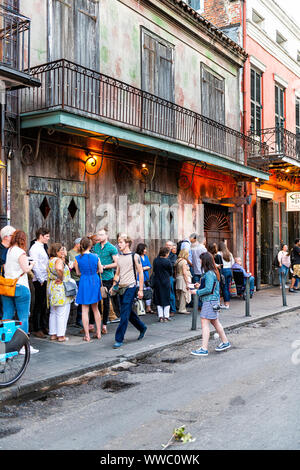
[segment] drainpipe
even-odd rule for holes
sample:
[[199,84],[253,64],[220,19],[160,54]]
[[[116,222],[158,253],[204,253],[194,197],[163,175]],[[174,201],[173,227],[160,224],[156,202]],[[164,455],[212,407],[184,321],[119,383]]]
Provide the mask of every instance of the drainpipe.
[[[244,214],[243,212],[244,220],[244,262],[247,270],[251,269],[250,268],[250,253],[252,250],[250,246],[251,240],[250,234],[251,232],[251,209],[249,204],[244,207]],[[246,76],[247,70],[246,66],[248,61],[248,58],[243,67],[242,84],[243,105],[242,126],[242,131],[245,136],[247,134],[246,119],[247,114],[246,109],[247,100],[246,85]],[[247,47],[246,38],[247,34],[246,27],[246,0],[241,0],[242,32],[242,46],[247,52]],[[244,193],[248,194],[249,185],[246,181],[244,184]]]

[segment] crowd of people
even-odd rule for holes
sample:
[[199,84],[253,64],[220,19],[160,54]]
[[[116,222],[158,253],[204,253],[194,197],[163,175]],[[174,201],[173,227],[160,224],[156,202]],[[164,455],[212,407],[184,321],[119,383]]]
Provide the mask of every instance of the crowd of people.
[[[140,317],[141,313],[156,313],[160,323],[167,322],[176,314],[190,314],[187,308],[192,305],[192,296],[197,293],[199,297],[199,305],[203,334],[202,347],[191,354],[206,355],[209,335],[209,322],[213,324],[222,341],[217,350],[227,349],[230,345],[218,319],[220,309],[229,309],[234,270],[242,272],[245,281],[250,276],[250,295],[254,293],[254,277],[243,268],[240,257],[234,258],[224,241],[219,244],[206,244],[206,240],[193,233],[186,239],[176,243],[169,240],[160,250],[152,265],[148,256],[146,243],[139,243],[134,251],[131,238],[125,233],[117,234],[117,245],[110,243],[106,228],[95,234],[74,240],[74,245],[69,251],[60,243],[50,243],[51,233],[44,227],[37,230],[35,238],[28,247],[26,233],[9,225],[1,229],[0,260],[0,269],[3,277],[17,280],[14,296],[1,295],[1,315],[3,319],[13,319],[16,313],[25,332],[44,339],[48,334],[51,341],[68,342],[66,334],[71,305],[73,301],[76,309],[76,325],[81,328],[84,341],[89,342],[93,332],[93,338],[100,339],[102,334],[108,334],[107,326],[110,315],[119,322],[115,335],[114,349],[123,345],[129,321],[139,332],[138,341],[144,338],[147,327]],[[293,252],[293,265],[294,275],[290,289],[293,293],[296,280],[300,274],[300,241],[296,240]],[[286,274],[292,263],[285,244],[278,255],[279,268]],[[31,280],[34,293],[34,302],[31,308]],[[145,305],[145,309],[134,308],[141,303]],[[32,354],[39,351],[31,346]]]

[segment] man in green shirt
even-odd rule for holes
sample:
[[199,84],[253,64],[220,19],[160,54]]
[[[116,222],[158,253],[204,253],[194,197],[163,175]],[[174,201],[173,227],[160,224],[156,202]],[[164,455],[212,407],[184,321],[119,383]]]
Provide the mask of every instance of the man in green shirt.
[[[94,253],[97,254],[100,259],[102,266],[103,266],[102,281],[103,286],[106,287],[108,292],[112,286],[113,282],[114,272],[117,266],[117,262],[118,252],[117,248],[111,244],[108,240],[108,233],[106,229],[102,229],[98,232],[98,236],[101,241],[94,246]],[[103,299],[103,320],[102,333],[107,333],[107,324],[109,313],[110,303],[110,299],[108,294],[107,298]]]

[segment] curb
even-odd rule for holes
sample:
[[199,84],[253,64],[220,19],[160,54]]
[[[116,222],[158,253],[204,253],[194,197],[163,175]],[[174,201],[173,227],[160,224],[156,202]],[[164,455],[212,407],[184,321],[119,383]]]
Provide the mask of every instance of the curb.
[[[119,355],[115,359],[109,360],[100,364],[98,363],[90,365],[86,367],[81,367],[59,375],[50,377],[36,382],[23,385],[16,385],[9,388],[0,390],[0,406],[11,400],[20,398],[30,394],[48,390],[53,387],[53,388],[70,379],[79,377],[91,372],[98,371],[111,367],[125,361],[131,361],[135,359],[142,359],[148,356],[156,353],[168,347],[179,346],[202,338],[202,333],[196,333],[196,330],[191,330],[191,333],[187,336],[178,340],[159,344],[149,350],[149,346],[142,351],[135,353],[131,353]],[[299,310],[300,306],[296,306],[258,317],[255,318],[251,317],[228,326],[223,326],[225,331],[230,331],[250,324],[259,322],[278,315]],[[211,332],[211,336],[215,333]]]

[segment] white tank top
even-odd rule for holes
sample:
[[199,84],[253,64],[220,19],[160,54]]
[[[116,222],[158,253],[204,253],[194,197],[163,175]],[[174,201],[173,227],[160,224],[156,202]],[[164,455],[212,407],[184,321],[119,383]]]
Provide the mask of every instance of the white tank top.
[[[23,254],[27,254],[24,250],[17,246],[8,249],[5,265],[4,268],[5,277],[11,279],[15,279],[19,277],[23,272],[23,271],[19,263],[19,257]],[[26,272],[17,282],[17,285],[22,285],[29,288],[28,277]]]

